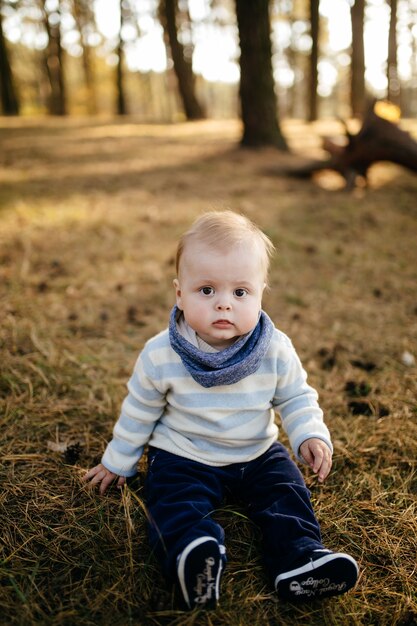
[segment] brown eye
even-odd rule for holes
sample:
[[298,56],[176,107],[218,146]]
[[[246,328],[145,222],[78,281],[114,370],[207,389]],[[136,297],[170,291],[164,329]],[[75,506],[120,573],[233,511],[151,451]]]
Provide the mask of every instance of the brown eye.
[[245,289],[241,288],[234,290],[234,295],[239,298],[242,298],[246,296],[247,295],[247,291]]
[[207,286],[202,288],[201,287],[200,291],[203,295],[208,296],[210,296],[214,294],[214,289],[211,287]]

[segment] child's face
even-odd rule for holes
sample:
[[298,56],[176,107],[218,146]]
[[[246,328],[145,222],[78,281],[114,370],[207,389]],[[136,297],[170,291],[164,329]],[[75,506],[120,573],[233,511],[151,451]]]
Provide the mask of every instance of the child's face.
[[236,338],[250,331],[257,325],[265,282],[260,253],[256,246],[249,243],[243,243],[224,252],[212,249],[201,243],[192,242],[187,244],[181,259],[178,279],[174,280],[178,308],[182,310],[186,321],[204,342],[218,349],[223,349],[232,344]]

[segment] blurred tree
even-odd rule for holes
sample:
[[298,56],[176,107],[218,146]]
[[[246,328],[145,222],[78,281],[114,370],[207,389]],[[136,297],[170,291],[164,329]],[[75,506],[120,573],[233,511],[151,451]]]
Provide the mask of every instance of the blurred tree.
[[390,5],[390,17],[388,41],[387,77],[388,83],[388,91],[387,96],[390,101],[396,104],[400,104],[400,82],[398,73],[397,50],[398,45],[397,42],[397,0],[388,0],[388,4]]
[[82,50],[82,62],[85,84],[87,95],[87,106],[89,114],[96,114],[98,110],[93,67],[93,60],[91,52],[90,37],[96,30],[95,17],[93,8],[89,0],[73,0],[73,13],[77,28],[80,35],[80,43]]
[[119,30],[116,51],[117,58],[116,71],[116,110],[118,115],[123,115],[127,114],[127,109],[124,82],[124,54],[123,33],[123,29],[125,21],[125,16],[127,8],[127,4],[126,0],[119,0],[120,16]]
[[[178,4],[178,0],[161,0],[160,5],[160,19],[164,30],[165,40],[170,50],[172,58],[174,70],[177,80],[180,95],[187,120],[195,120],[205,118],[205,112],[197,97],[195,87],[195,78],[192,68],[192,42],[188,41],[188,47],[183,45],[179,38],[178,27],[179,16]],[[189,22],[190,20],[187,3],[185,15]],[[185,19],[183,13],[182,22]]]
[[19,102],[14,82],[14,79],[10,62],[8,50],[3,30],[3,17],[2,10],[4,2],[0,0],[0,96],[3,115],[17,115],[19,112]]
[[48,0],[38,0],[39,7],[41,10],[43,25],[47,34],[48,39],[46,48],[44,50],[43,57],[44,67],[48,81],[49,88],[49,92],[47,100],[48,110],[51,115],[66,115],[67,111],[66,98],[66,91],[64,75],[64,53],[61,42],[61,0],[51,9]]
[[365,91],[365,63],[364,40],[364,27],[365,5],[365,0],[352,0],[351,5],[352,41],[351,56],[351,75],[350,96],[351,112],[353,117],[361,117],[364,112],[366,92]]
[[317,119],[318,111],[318,96],[317,92],[318,84],[318,68],[319,46],[319,36],[320,32],[319,27],[320,23],[319,18],[319,0],[309,0],[310,16],[310,28],[312,43],[310,58],[309,87],[308,102],[308,121],[314,121]]
[[269,12],[270,6],[269,0],[235,0],[240,44],[240,86],[239,90],[242,120],[244,129],[241,143],[246,146],[257,147],[270,145],[282,150],[288,150],[287,145],[279,126],[277,114],[277,103],[272,66],[272,54],[270,16]]
[[[285,105],[285,114],[289,117],[300,117],[305,116],[306,106],[305,108],[306,99],[304,78],[305,74],[305,52],[300,49],[300,30],[304,28],[305,17],[304,12],[305,6],[299,2],[281,0],[275,2],[275,11],[271,15],[277,34],[275,42],[275,59],[276,65],[283,67],[292,78],[281,92],[280,106]],[[287,40],[283,37],[279,37],[282,28],[287,35]]]
[[408,29],[411,49],[410,74],[410,79],[408,82],[408,97],[403,99],[402,105],[403,113],[408,116],[413,117],[417,117],[417,31],[417,3],[415,1],[414,6],[410,6],[407,28]]

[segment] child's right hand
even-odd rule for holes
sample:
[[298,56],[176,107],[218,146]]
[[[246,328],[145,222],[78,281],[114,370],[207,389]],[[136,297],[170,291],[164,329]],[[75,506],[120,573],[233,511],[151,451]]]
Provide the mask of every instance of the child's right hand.
[[110,471],[101,464],[100,464],[89,470],[84,476],[82,480],[89,483],[90,486],[100,485],[99,491],[102,496],[109,486],[118,478],[117,483],[117,487],[121,488],[126,482],[126,477],[118,475]]

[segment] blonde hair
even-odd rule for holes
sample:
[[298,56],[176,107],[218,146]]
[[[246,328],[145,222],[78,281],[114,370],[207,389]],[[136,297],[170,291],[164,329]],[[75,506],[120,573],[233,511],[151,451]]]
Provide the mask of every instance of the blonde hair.
[[228,210],[226,211],[210,211],[197,218],[190,228],[181,237],[178,243],[176,258],[176,270],[178,275],[182,256],[187,245],[194,241],[205,244],[217,250],[225,250],[244,242],[251,243],[258,247],[261,257],[261,262],[266,283],[270,263],[270,259],[275,250],[273,243],[253,222],[243,215]]

